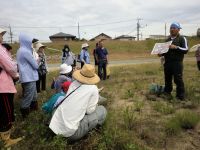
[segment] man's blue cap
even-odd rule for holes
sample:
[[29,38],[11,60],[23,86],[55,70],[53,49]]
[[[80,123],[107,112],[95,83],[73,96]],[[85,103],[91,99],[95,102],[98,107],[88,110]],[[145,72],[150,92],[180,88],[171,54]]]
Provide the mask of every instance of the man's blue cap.
[[170,26],[170,28],[182,29],[179,23],[177,22],[173,22]]

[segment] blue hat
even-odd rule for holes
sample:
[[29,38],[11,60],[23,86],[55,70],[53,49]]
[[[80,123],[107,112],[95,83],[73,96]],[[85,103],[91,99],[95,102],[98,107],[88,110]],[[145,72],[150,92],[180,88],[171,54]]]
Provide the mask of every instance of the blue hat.
[[182,29],[179,23],[177,22],[173,22],[170,26],[170,28],[173,28]]

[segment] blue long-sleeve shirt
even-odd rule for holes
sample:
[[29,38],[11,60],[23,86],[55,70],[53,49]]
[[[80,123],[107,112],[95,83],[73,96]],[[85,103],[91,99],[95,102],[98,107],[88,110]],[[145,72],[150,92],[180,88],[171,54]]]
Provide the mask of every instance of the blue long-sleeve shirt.
[[84,49],[82,49],[80,55],[80,59],[81,61],[87,63],[85,64],[90,64],[90,55],[88,51]]

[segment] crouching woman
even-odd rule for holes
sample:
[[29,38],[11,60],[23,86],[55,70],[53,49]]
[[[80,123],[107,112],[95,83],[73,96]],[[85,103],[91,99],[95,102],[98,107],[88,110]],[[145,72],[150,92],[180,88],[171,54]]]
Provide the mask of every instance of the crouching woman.
[[94,129],[97,125],[101,125],[104,123],[107,113],[106,109],[102,106],[98,106],[99,94],[98,87],[94,84],[96,84],[100,81],[99,77],[95,74],[95,69],[92,65],[88,64],[85,64],[81,70],[76,70],[72,75],[75,80],[72,82],[66,95],[67,98],[63,101],[58,106],[52,118],[49,126],[52,131],[56,134],[63,135],[64,137],[68,137],[69,141],[76,141],[80,139],[86,135],[90,130]]

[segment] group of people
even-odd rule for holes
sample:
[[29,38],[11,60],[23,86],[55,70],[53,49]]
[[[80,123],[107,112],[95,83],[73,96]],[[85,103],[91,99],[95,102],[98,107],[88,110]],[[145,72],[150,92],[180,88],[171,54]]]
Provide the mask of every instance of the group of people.
[[[51,105],[51,118],[49,124],[49,128],[56,134],[60,134],[72,141],[81,139],[84,136],[91,130],[97,126],[102,125],[105,120],[107,112],[104,106],[103,106],[98,103],[103,99],[99,94],[99,90],[96,85],[100,80],[99,76],[95,74],[95,67],[85,61],[81,69],[77,70],[75,67],[76,63],[73,58],[74,54],[70,51],[69,46],[66,45],[63,50],[63,57],[72,56],[71,59],[63,59],[63,63],[60,67],[60,75],[56,78],[52,84],[52,88],[55,88],[55,95],[52,96],[54,100],[50,99]],[[46,75],[48,72],[45,53],[45,47],[39,40],[31,38],[31,37],[23,33],[19,35],[19,39],[20,47],[17,52],[16,57],[16,61],[12,58],[11,53],[12,47],[8,44],[3,43],[3,37],[6,32],[6,30],[0,28],[0,105],[0,138],[5,142],[5,147],[9,147],[17,143],[23,139],[21,138],[11,139],[10,136],[12,127],[15,120],[14,109],[14,95],[17,91],[15,87],[15,81],[20,81],[22,88],[22,99],[20,105],[20,111],[23,119],[26,119],[31,112],[38,110],[37,93],[41,92],[41,90],[46,90]],[[46,112],[49,105],[48,101],[42,105],[42,109]]]
[[[23,139],[22,138],[10,139],[10,134],[12,125],[15,120],[13,98],[14,100],[14,93],[16,93],[15,82],[19,80],[22,86],[22,99],[20,105],[20,111],[24,120],[27,117],[31,111],[38,110],[37,96],[37,92],[40,92],[41,89],[44,90],[46,89],[46,77],[47,71],[46,58],[44,52],[45,46],[38,41],[37,39],[33,39],[25,34],[20,34],[19,38],[20,46],[19,50],[17,52],[16,58],[17,62],[12,59],[11,53],[12,47],[6,43],[2,43],[3,41],[3,37],[6,32],[4,29],[0,29],[0,83],[1,81],[0,88],[0,129],[1,137],[5,143],[5,147],[8,147]],[[40,86],[42,82],[42,88]]]
[[[96,66],[98,66],[98,76],[99,76],[101,80],[106,80],[108,75],[107,71],[108,59],[108,51],[104,46],[103,48],[103,43],[102,41],[98,41],[100,42],[96,43],[96,47],[94,49],[92,53],[93,53],[94,61]],[[62,63],[66,63],[67,65],[71,65],[73,67],[77,66],[76,65],[76,58],[75,54],[71,51],[68,45],[64,45],[62,56]],[[78,58],[81,64],[81,68],[82,68],[84,64],[89,64],[91,63],[90,60],[89,46],[88,43],[83,43],[81,47],[81,52],[80,50],[79,58]]]
[[[46,113],[50,113],[51,118],[49,123],[49,127],[53,132],[55,134],[60,134],[72,141],[79,140],[91,130],[97,126],[102,125],[105,120],[107,112],[104,106],[100,105],[99,104],[102,98],[99,94],[100,89],[97,88],[96,84],[101,80],[105,80],[107,75],[106,73],[106,69],[108,62],[108,53],[107,49],[103,47],[103,42],[101,41],[96,43],[96,47],[93,51],[95,65],[98,65],[98,76],[95,72],[95,67],[90,64],[90,55],[88,49],[89,45],[86,43],[82,44],[80,55],[81,69],[76,69],[76,56],[71,51],[68,45],[65,45],[63,49],[62,59],[62,63],[60,67],[60,74],[53,82],[51,87],[55,89],[55,93],[47,102],[43,104],[42,108]],[[3,36],[6,32],[5,30],[0,28],[0,110],[0,133],[6,147],[13,145],[23,138],[11,139],[10,135],[11,128],[15,119],[13,102],[14,94],[17,92],[14,83],[15,81],[19,80],[22,85],[23,92],[20,106],[20,110],[23,118],[27,117],[31,110],[38,110],[37,97],[37,92],[39,92],[46,89],[46,76],[48,69],[46,62],[46,57],[44,52],[45,46],[36,39],[34,39],[24,34],[20,34],[19,38],[20,46],[19,50],[17,52],[17,63],[12,59],[10,51],[13,48],[8,45],[3,43]],[[165,41],[172,41],[170,46],[168,52],[158,55],[164,58],[164,78],[165,80],[164,95],[171,97],[171,93],[173,89],[172,82],[173,78],[176,85],[176,98],[182,101],[185,99],[185,89],[183,79],[183,62],[184,56],[188,51],[187,39],[179,33],[181,28],[180,23],[175,22],[170,25],[170,37]],[[199,53],[196,53],[196,57],[200,55]]]

